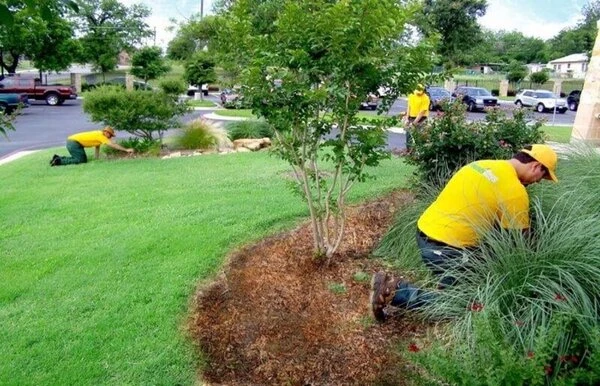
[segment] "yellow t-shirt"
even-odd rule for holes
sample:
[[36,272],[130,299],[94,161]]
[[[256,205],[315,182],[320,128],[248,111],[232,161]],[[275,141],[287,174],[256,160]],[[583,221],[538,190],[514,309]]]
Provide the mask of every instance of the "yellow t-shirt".
[[497,224],[507,229],[524,229],[529,228],[529,197],[524,185],[519,181],[516,171],[509,161],[503,160],[484,160],[474,162],[461,168],[450,180],[434,202],[430,205],[418,220],[418,228],[430,238],[458,248],[477,246],[481,234]]
[[78,142],[84,147],[94,147],[109,143],[110,141],[103,133],[100,129],[97,131],[92,131],[77,133],[68,137],[68,140],[72,140]]
[[422,95],[418,95],[414,93],[409,95],[408,99],[409,117],[415,118],[422,111],[424,111],[423,116],[427,117],[429,115],[429,111],[430,99],[427,94],[423,93]]

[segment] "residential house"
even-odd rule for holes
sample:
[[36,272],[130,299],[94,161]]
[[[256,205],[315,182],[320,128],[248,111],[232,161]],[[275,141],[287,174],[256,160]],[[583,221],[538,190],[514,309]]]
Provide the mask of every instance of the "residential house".
[[547,64],[537,63],[530,63],[525,66],[529,69],[528,70],[529,74],[543,71],[546,67],[547,69]]
[[588,64],[588,57],[586,53],[581,53],[579,54],[573,54],[560,58],[553,60],[548,63],[547,67],[551,69],[558,75],[562,77],[577,78],[584,78],[587,70]]

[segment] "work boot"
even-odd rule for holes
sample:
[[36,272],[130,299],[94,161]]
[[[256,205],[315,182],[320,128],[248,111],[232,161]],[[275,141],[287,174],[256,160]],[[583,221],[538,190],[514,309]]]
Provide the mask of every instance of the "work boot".
[[386,306],[390,304],[396,292],[397,286],[401,279],[397,279],[390,275],[384,272],[378,272],[373,275],[371,283],[371,298],[370,300],[372,311],[376,320],[380,322],[385,321],[386,317],[384,309]]
[[53,166],[60,166],[62,164],[60,156],[57,155],[56,154],[50,162],[50,165]]

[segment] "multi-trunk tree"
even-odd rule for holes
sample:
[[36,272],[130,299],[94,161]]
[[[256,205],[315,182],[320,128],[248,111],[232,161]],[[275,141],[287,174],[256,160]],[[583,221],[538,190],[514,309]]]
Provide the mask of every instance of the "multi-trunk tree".
[[377,93],[383,86],[387,92],[383,104],[388,107],[400,93],[409,92],[432,68],[432,47],[425,44],[403,44],[407,34],[406,26],[418,11],[416,6],[393,0],[347,0],[343,1],[311,0],[238,0],[220,15],[218,34],[213,43],[220,51],[218,57],[222,64],[239,69],[243,97],[251,105],[254,112],[274,127],[276,138],[275,152],[290,164],[297,183],[296,187],[307,203],[312,225],[315,254],[331,259],[344,237],[346,198],[354,183],[368,181],[370,167],[376,167],[388,154],[385,149],[387,120],[364,124],[357,115],[360,105],[370,93]]

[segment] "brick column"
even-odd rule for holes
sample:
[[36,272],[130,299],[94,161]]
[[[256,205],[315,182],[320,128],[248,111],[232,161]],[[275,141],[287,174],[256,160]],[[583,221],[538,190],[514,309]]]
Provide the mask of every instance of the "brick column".
[[554,81],[553,89],[553,93],[558,97],[560,97],[560,94],[562,90],[562,80],[558,79]]
[[82,77],[80,73],[72,73],[70,74],[71,82],[71,86],[73,86],[78,94],[82,92]]
[[503,79],[500,81],[499,88],[499,96],[502,97],[507,97],[508,95],[509,82],[507,79]]
[[[580,101],[573,127],[571,141],[576,140],[581,140],[598,145],[600,144],[600,119],[598,117],[600,113],[600,31],[596,38],[591,57],[589,63],[582,92],[581,91]],[[600,29],[600,20],[596,24]]]
[[134,78],[132,74],[127,73],[125,77],[125,83],[127,92],[128,91],[132,91],[134,88],[134,82],[133,84]]

